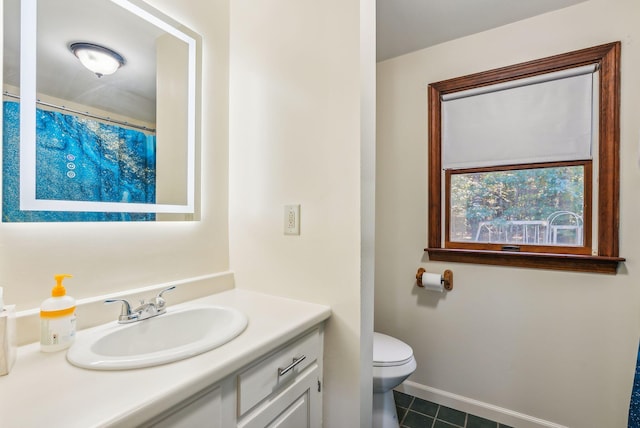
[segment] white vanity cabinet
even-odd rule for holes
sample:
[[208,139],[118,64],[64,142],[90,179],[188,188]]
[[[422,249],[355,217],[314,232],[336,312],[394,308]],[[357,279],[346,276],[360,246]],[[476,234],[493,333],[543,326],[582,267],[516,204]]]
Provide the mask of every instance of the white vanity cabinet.
[[224,424],[223,418],[222,397],[222,385],[215,385],[192,397],[185,402],[180,404],[176,410],[171,410],[142,426],[146,428],[193,428],[197,427],[220,428],[224,428],[229,425]]
[[257,357],[256,361],[241,369],[232,375],[196,394],[177,406],[145,424],[146,427],[169,428],[194,428],[198,427],[225,428],[233,427],[244,428],[263,428],[267,427],[290,428],[320,428],[322,424],[322,372],[323,338],[322,326],[318,326],[271,352]]
[[[218,348],[173,363],[132,370],[87,370],[69,364],[64,353],[41,353],[38,341],[19,347],[17,361],[9,376],[0,376],[0,411],[2,428],[39,428],[45,426],[72,428],[207,428],[261,427],[298,428],[322,426],[322,396],[324,323],[332,314],[328,306],[234,288],[176,305],[175,310],[185,307],[207,305],[233,308],[245,314],[249,320],[248,326],[239,336]],[[42,384],[64,385],[64,393],[52,395]],[[24,403],[38,402],[38,412],[27,411]],[[74,403],[73,416],[59,410],[68,407],[68,403]],[[77,334],[92,334],[92,330],[88,329]]]
[[288,387],[276,395],[254,412],[241,419],[237,425],[238,428],[262,428],[266,427],[289,428],[320,428],[322,424],[322,405],[320,387],[318,386],[319,370],[316,366],[300,377]]
[[253,428],[272,427],[287,428],[322,427],[322,362],[323,348],[322,332],[319,328],[301,336],[286,346],[263,358],[239,373],[236,378],[237,387],[238,428]]

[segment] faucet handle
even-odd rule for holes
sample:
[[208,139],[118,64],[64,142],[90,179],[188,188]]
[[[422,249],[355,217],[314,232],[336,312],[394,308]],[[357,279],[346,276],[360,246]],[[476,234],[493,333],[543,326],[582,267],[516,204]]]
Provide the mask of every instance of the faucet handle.
[[166,301],[163,297],[163,293],[171,291],[173,290],[177,287],[176,286],[172,286],[165,289],[158,293],[158,295],[153,299],[151,299],[151,303],[155,304],[158,311],[163,311],[165,306],[166,306]]
[[175,290],[176,286],[171,286],[161,291],[157,296],[158,298],[162,298],[162,295],[166,292],[170,291]]
[[121,312],[118,318],[119,321],[127,321],[132,319],[132,315],[131,306],[127,300],[121,299],[108,299],[103,302],[106,304],[120,302],[122,303]]

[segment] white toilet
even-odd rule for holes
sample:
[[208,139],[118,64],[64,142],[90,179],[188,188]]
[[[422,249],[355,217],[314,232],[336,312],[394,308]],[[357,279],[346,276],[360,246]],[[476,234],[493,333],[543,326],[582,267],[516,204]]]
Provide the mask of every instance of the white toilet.
[[393,394],[393,389],[400,384],[416,370],[416,364],[412,348],[405,343],[393,337],[380,333],[374,332],[373,345],[373,428],[398,428],[399,424]]

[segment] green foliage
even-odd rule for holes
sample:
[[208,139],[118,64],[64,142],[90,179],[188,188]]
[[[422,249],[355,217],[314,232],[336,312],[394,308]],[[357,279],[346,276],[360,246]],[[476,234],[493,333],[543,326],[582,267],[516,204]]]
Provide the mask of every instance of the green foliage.
[[505,223],[511,221],[544,221],[553,213],[559,211],[570,211],[582,217],[584,202],[584,170],[582,166],[570,166],[475,173],[451,174],[451,213],[452,235],[457,240],[473,239],[480,222]]

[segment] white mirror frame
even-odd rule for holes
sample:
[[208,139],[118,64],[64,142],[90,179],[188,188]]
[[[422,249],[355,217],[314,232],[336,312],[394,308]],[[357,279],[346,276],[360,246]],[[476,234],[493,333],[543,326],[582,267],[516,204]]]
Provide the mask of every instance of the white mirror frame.
[[188,44],[188,99],[187,116],[188,120],[187,133],[187,203],[182,205],[111,202],[72,201],[36,199],[36,62],[37,0],[22,0],[21,5],[20,89],[21,93],[20,122],[20,210],[29,210],[87,212],[167,213],[194,213],[195,185],[196,93],[196,40],[149,12],[127,0],[110,0],[116,4],[183,41]]

